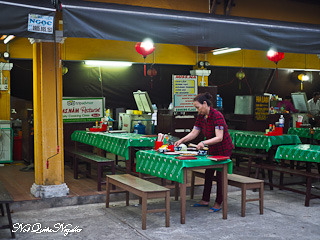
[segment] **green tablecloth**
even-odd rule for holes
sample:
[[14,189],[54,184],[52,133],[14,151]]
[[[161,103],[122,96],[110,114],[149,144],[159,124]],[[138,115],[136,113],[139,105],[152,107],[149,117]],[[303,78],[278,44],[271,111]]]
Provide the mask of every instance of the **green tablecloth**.
[[96,147],[123,157],[127,160],[129,159],[129,147],[148,147],[153,148],[155,144],[156,137],[144,137],[140,134],[130,133],[117,133],[95,132],[90,132],[82,131],[76,130],[78,131],[73,132],[71,136],[71,140],[94,146]]
[[219,164],[224,163],[228,164],[228,173],[232,174],[233,167],[233,162],[229,159],[225,161],[218,161],[220,162],[210,160],[205,156],[197,156],[197,160],[181,160],[175,159],[175,155],[167,155],[157,152],[153,150],[143,150],[136,153],[137,159],[136,171],[142,173],[162,178],[178,182],[183,183],[183,168],[215,165]]
[[262,132],[251,131],[235,130],[230,130],[229,133],[231,133],[233,137],[232,136],[234,146],[239,148],[243,148],[262,149],[268,151],[271,147],[275,145],[296,144],[301,144],[301,142],[298,136],[296,135],[288,135],[286,134],[278,136],[267,136]]
[[[289,128],[288,130],[288,134],[296,135],[303,138],[311,138],[310,128]],[[314,132],[313,139],[320,140],[320,128],[314,128]]]
[[302,144],[298,145],[293,145],[279,146],[276,152],[275,158],[278,160],[280,159],[289,160],[300,161],[311,162],[320,163],[320,146],[316,145],[305,144]]

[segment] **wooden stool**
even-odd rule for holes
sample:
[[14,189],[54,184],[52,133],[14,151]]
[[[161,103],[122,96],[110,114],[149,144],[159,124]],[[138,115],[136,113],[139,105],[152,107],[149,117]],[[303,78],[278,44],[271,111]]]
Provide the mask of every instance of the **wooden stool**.
[[[246,202],[253,201],[259,201],[260,214],[263,214],[263,201],[264,181],[262,180],[256,179],[248,177],[235,174],[228,174],[228,185],[229,185],[241,188],[241,217],[245,217]],[[194,187],[195,177],[204,178],[205,178],[205,172],[204,168],[199,170],[194,170],[192,171],[191,184],[190,195],[191,199],[193,199],[194,193]],[[247,199],[246,196],[246,190],[250,190],[248,189],[259,189],[259,198],[251,199]]]

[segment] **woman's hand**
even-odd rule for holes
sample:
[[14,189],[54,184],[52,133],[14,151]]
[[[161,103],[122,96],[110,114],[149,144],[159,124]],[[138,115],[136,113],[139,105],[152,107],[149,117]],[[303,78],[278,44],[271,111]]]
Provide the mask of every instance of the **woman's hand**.
[[202,141],[198,143],[196,147],[197,150],[203,149],[205,146],[203,142]]
[[174,146],[178,146],[183,143],[182,139],[178,140],[178,141],[174,143]]

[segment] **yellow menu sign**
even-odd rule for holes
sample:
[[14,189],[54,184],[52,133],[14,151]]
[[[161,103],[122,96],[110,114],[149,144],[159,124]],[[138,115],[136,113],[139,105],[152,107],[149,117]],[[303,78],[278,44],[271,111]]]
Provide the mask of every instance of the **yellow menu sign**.
[[255,96],[254,111],[254,119],[260,121],[265,121],[268,119],[269,109],[269,96],[265,96],[261,95],[263,96]]

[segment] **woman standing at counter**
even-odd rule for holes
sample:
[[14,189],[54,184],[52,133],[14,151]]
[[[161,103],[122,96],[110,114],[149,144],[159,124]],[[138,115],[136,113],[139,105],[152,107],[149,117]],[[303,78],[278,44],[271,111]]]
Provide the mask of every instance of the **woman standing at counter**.
[[[190,141],[196,138],[200,133],[201,130],[204,135],[205,139],[197,144],[197,149],[201,149],[208,145],[209,150],[208,153],[210,155],[231,156],[233,145],[231,138],[228,132],[228,128],[226,124],[225,120],[222,114],[218,111],[212,108],[211,103],[212,95],[206,92],[207,93],[198,94],[194,99],[193,105],[195,106],[198,112],[198,116],[193,129],[190,133],[175,143],[175,146],[179,146],[181,143]],[[204,207],[209,206],[212,183],[215,169],[206,169],[205,174],[205,182],[203,194],[202,199],[197,203],[192,206],[194,207]],[[221,210],[222,196],[222,187],[221,172],[217,171],[217,188],[216,199],[214,204],[212,208],[210,208],[209,212],[216,212]]]

